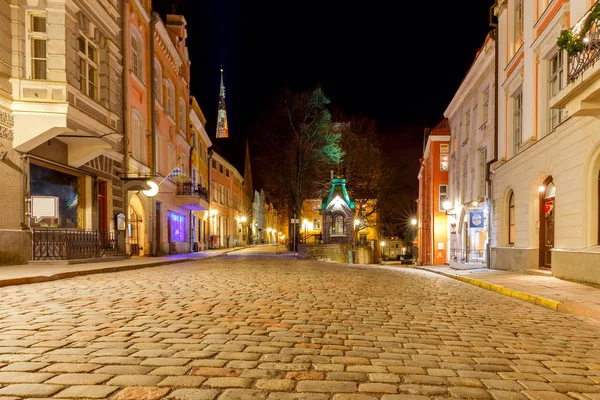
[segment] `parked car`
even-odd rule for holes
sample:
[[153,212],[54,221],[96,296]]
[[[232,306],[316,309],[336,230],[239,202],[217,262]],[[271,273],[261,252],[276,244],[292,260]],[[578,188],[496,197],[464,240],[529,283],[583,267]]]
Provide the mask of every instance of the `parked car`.
[[398,255],[396,259],[402,263],[400,264],[407,264],[411,265],[415,263],[415,259],[413,255],[411,254],[406,254],[404,255]]

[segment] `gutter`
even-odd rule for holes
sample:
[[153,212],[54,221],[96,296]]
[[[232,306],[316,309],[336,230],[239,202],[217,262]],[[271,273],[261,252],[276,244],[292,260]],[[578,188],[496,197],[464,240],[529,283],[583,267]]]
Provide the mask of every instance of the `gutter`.
[[[152,12],[150,24],[150,32],[149,37],[150,43],[150,62],[149,64],[151,73],[150,76],[150,104],[151,140],[151,176],[153,179],[157,177],[156,166],[157,161],[156,154],[157,143],[156,142],[156,123],[155,102],[155,77],[156,73],[154,63],[155,42],[154,38],[155,32],[155,26],[160,17],[158,13]],[[160,242],[160,238],[156,238],[156,228],[157,224],[156,217],[156,198],[155,196],[151,198],[151,208],[150,212],[151,218],[150,224],[151,230],[150,240],[151,246],[151,255],[156,256],[157,254],[157,242]]]
[[492,175],[494,171],[491,170],[491,165],[498,161],[498,116],[499,76],[499,67],[498,24],[494,20],[494,10],[498,4],[498,0],[496,0],[495,4],[490,7],[489,12],[489,25],[492,30],[490,33],[492,40],[494,40],[495,53],[494,58],[494,128],[493,132],[494,136],[494,143],[493,158],[486,163],[486,176],[488,195],[488,228],[487,237],[488,235],[486,266],[489,270],[491,267],[491,254],[492,226],[492,213],[493,209],[492,204],[493,203],[492,196]]

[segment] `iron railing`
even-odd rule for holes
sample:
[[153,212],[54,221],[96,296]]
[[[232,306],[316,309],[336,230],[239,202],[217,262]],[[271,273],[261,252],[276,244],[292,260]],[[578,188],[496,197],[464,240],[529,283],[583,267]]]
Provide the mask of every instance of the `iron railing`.
[[39,229],[32,229],[33,245],[33,260],[66,260],[96,258],[100,258],[106,256],[115,256],[124,254],[124,246],[121,242],[124,238],[119,231],[101,231],[97,230],[89,231],[66,229],[53,229],[49,228]]
[[199,184],[195,185],[191,183],[178,183],[177,188],[177,195],[188,196],[198,196],[208,202],[208,193],[206,188],[204,188]]
[[485,262],[485,249],[459,249],[451,248],[450,251],[450,260],[457,262],[467,263],[474,262]]
[[[575,54],[569,56],[568,69],[568,83],[574,80],[597,61],[600,56],[600,19],[592,22],[591,28],[587,34],[582,39],[582,49]],[[583,19],[574,28],[575,30],[579,24],[579,28],[591,11],[591,10],[585,14]],[[594,3],[593,9],[596,5]]]

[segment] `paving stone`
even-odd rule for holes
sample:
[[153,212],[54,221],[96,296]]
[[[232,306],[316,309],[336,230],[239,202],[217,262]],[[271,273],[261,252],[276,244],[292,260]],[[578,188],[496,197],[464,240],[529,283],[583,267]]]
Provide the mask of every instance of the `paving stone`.
[[195,368],[190,369],[189,375],[194,375],[212,377],[235,377],[240,375],[240,371],[230,368],[223,368],[201,367]]
[[349,392],[357,392],[357,385],[355,382],[337,381],[328,381],[303,380],[298,382],[296,389],[297,392],[312,392],[333,393],[340,392],[338,393]]
[[273,393],[269,394],[268,400],[329,400],[329,395],[322,394],[306,393],[284,393],[280,392],[278,393]]
[[73,398],[96,399],[103,399],[108,397],[112,393],[118,390],[118,387],[113,386],[99,385],[84,385],[80,386],[69,386],[59,393],[54,396],[57,398]]
[[369,395],[363,394],[338,394],[334,395],[333,400],[372,400],[377,399],[377,397]]
[[568,396],[557,392],[545,391],[524,391],[523,393],[528,399],[533,400],[573,400]]
[[104,382],[108,380],[113,377],[112,375],[102,374],[62,374],[54,377],[44,382],[49,384],[68,385],[96,385]]
[[0,396],[7,396],[30,397],[43,397],[50,396],[54,394],[64,388],[64,386],[57,385],[37,384],[30,383],[26,384],[12,384],[4,387],[0,389]]
[[0,384],[23,383],[40,383],[52,378],[56,374],[46,373],[39,373],[17,372],[0,372]]
[[397,385],[382,383],[361,383],[358,388],[359,392],[383,393],[387,393],[392,394],[397,393]]
[[489,390],[489,392],[494,400],[528,400],[525,396],[518,392],[507,391],[495,390]]
[[292,380],[286,379],[260,379],[256,381],[255,386],[257,389],[275,391],[290,391],[296,386],[296,382]]
[[253,381],[251,379],[234,377],[212,377],[205,381],[203,387],[228,388],[247,388],[251,385]]
[[204,381],[205,382],[207,378],[199,376],[172,376],[166,378],[159,383],[158,386],[181,387],[200,387]]
[[455,397],[463,399],[491,399],[491,396],[488,391],[482,389],[467,387],[452,387],[448,389],[451,394]]
[[139,386],[137,387],[127,387],[121,390],[112,397],[111,400],[158,400],[167,394],[170,390],[169,388],[164,388],[148,386]]
[[229,389],[224,391],[222,395],[219,398],[219,400],[265,400],[267,397],[267,393],[258,390],[246,389]]
[[142,375],[120,375],[113,378],[105,383],[106,385],[123,386],[152,386],[157,384],[164,379],[162,376]]
[[17,362],[6,365],[2,368],[0,368],[0,372],[35,372],[49,365],[48,363],[32,362]]
[[218,390],[202,389],[177,389],[170,393],[167,399],[174,400],[214,400],[218,396],[220,392]]

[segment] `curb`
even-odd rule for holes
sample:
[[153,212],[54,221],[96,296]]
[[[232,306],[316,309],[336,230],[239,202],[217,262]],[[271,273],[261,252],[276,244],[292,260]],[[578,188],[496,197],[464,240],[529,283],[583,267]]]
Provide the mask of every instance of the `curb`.
[[169,260],[145,263],[146,264],[129,265],[77,271],[71,271],[63,272],[51,275],[42,275],[20,278],[0,279],[0,287],[46,282],[51,281],[71,278],[81,276],[106,273],[110,273],[128,271],[145,268],[155,267],[167,265],[178,264],[193,261],[202,261],[222,257],[232,252],[242,250],[251,246],[236,248],[218,253],[209,255],[201,258],[196,257],[192,258],[183,258],[175,260]]
[[[479,287],[524,301],[550,309],[556,311],[572,313],[576,315],[585,315],[581,313],[575,314],[572,309],[573,308],[565,305],[565,304],[558,301],[549,299],[539,296],[529,294],[517,291],[498,285],[489,283],[475,279],[465,277],[431,269],[420,267],[419,269],[434,273],[467,283]],[[584,316],[590,316],[589,313]]]

